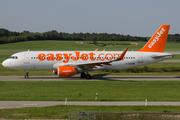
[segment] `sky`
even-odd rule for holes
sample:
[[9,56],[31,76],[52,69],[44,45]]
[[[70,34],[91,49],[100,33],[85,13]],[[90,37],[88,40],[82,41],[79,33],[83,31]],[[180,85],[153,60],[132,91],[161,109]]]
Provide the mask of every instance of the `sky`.
[[55,30],[59,32],[76,33],[82,32],[83,33],[113,33],[126,35],[147,37],[151,37],[162,24],[167,24],[171,25],[169,33],[173,34],[177,33],[180,34],[180,0],[117,0],[0,0],[0,28],[4,28],[13,31],[21,32],[25,30],[32,32],[45,32]]

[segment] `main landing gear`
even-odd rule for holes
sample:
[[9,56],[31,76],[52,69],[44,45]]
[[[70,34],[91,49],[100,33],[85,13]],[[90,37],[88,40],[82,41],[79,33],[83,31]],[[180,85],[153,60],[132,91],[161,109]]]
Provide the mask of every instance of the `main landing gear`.
[[91,79],[91,75],[90,74],[89,75],[87,71],[87,74],[83,72],[81,74],[81,78]]
[[26,75],[23,77],[26,79],[30,78],[29,77],[28,73],[29,75],[29,71],[27,69],[26,71]]

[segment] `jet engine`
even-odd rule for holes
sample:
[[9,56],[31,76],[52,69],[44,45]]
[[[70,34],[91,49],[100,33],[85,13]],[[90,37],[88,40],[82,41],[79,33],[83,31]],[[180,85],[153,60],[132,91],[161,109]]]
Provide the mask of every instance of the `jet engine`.
[[69,77],[74,76],[77,72],[78,74],[78,71],[76,67],[72,66],[60,66],[59,65],[58,70],[54,70],[53,73],[58,75],[60,77]]

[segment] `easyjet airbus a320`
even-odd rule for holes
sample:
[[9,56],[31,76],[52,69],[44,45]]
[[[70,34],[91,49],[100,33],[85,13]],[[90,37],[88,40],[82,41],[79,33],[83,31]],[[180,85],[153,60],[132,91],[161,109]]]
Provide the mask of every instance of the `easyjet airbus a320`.
[[25,78],[29,78],[28,74],[29,70],[53,70],[54,74],[56,74],[60,77],[68,77],[73,76],[78,73],[81,73],[81,77],[84,78],[91,79],[91,75],[87,72],[89,71],[100,70],[115,70],[131,68],[148,64],[161,61],[165,59],[173,57],[174,56],[170,53],[164,53],[164,51],[167,39],[170,26],[171,25],[162,25],[146,44],[143,48],[137,51],[128,51],[127,47],[125,51],[30,51],[20,52],[13,54],[10,58],[3,61],[2,65],[7,68],[21,70],[26,70],[26,73]]

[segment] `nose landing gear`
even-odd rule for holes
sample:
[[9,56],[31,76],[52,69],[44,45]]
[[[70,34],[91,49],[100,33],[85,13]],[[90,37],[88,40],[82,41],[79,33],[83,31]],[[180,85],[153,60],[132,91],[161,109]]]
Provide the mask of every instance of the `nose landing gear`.
[[26,79],[30,78],[29,77],[28,73],[29,75],[29,71],[27,69],[26,71],[26,75],[23,77]]

